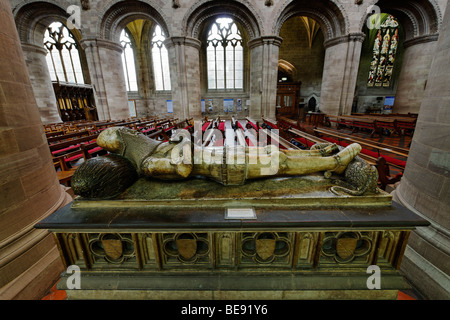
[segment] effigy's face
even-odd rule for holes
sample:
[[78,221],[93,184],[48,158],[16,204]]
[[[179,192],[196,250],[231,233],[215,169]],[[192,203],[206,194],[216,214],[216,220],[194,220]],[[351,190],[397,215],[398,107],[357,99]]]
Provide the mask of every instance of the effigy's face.
[[97,144],[108,151],[116,153],[120,151],[121,146],[121,142],[119,137],[119,133],[120,127],[113,127],[105,130],[101,133],[100,134],[97,139]]

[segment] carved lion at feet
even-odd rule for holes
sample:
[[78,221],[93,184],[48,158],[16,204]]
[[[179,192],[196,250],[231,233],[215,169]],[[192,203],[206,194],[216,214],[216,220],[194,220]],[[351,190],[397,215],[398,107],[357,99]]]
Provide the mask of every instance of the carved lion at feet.
[[378,172],[376,168],[365,161],[359,157],[355,157],[349,164],[345,172],[345,182],[348,187],[338,186],[334,186],[330,189],[334,194],[339,195],[343,195],[343,193],[355,196],[360,196],[367,192],[372,193],[378,193],[379,191],[377,187],[378,181]]

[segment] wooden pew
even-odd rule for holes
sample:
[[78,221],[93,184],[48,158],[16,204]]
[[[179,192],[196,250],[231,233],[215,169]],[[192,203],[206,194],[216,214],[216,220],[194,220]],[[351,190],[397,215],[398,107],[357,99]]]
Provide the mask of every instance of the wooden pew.
[[49,148],[52,154],[58,154],[66,152],[73,151],[74,147],[80,148],[82,143],[86,143],[90,141],[95,140],[96,140],[98,136],[97,134],[95,135],[90,135],[83,137],[75,139],[65,141],[49,145]]
[[409,149],[403,148],[382,143],[365,139],[360,137],[347,135],[342,133],[322,128],[315,128],[314,132],[319,134],[328,135],[336,138],[340,140],[346,141],[351,143],[356,142],[377,150],[392,153],[407,158],[409,153]]
[[267,118],[262,117],[263,122],[268,126],[269,126],[274,129],[278,129],[277,121]]
[[82,130],[84,131],[75,132],[67,134],[55,136],[53,137],[48,137],[47,140],[48,144],[50,145],[72,140],[88,136],[92,135],[91,134],[91,132],[86,130]]
[[352,134],[360,129],[366,129],[371,130],[370,135],[371,138],[375,133],[379,134],[376,120],[367,118],[359,117],[341,116],[340,118],[341,120],[345,120],[345,123],[352,128]]
[[[397,168],[403,171],[406,165],[406,161],[399,160],[386,155],[386,152],[407,158],[409,150],[376,142],[353,136],[346,135],[341,133],[335,132],[328,130],[315,128],[314,133],[320,136],[330,136],[333,140],[327,139],[327,141],[332,142],[337,139],[337,144],[345,146],[346,145],[355,142],[360,144],[363,148],[360,154],[361,158],[362,158],[376,166],[379,174],[379,184],[381,189],[385,190],[387,184],[392,184],[400,180],[401,174],[396,175],[395,177],[391,177],[389,167],[392,166]],[[378,151],[374,152],[369,149],[374,149]]]
[[280,116],[278,117],[277,118],[277,124],[279,128],[281,127],[285,129],[294,128],[300,130],[300,125],[297,121],[284,117]]

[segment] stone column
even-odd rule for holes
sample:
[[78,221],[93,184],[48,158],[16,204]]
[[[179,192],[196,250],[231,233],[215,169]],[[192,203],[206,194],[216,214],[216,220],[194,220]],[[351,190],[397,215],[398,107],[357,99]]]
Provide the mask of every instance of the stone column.
[[432,58],[436,49],[438,35],[428,35],[415,38],[404,42],[405,51],[404,53],[402,66],[398,81],[398,85],[393,110],[394,113],[418,113],[419,111],[427,83],[428,76],[432,62]]
[[415,132],[403,177],[399,186],[394,192],[394,199],[419,215],[430,221],[431,225],[427,227],[422,227],[411,233],[402,263],[401,269],[409,280],[429,299],[450,299],[450,266],[449,262],[450,250],[450,155],[449,151],[450,141],[450,114],[449,110],[450,100],[450,87],[447,82],[450,71],[450,10],[447,9],[437,43],[433,60],[429,73],[427,86],[423,96]]
[[320,98],[320,110],[325,113],[333,115],[350,114],[354,96],[361,53],[362,43],[365,37],[364,33],[354,33],[340,37],[327,40],[324,43],[325,50],[325,55]]
[[47,51],[43,46],[39,46],[32,44],[22,43],[22,48],[31,82],[36,102],[39,108],[39,112],[41,116],[41,120],[45,124],[62,122],[59,114],[56,97],[54,91],[46,59]]
[[89,70],[90,76],[94,89],[96,104],[99,120],[122,120],[130,117],[128,106],[128,99],[122,62],[122,55],[123,50],[121,45],[104,39],[94,38],[88,38],[80,41],[85,52]]
[[9,0],[0,0],[0,42],[2,46],[0,50],[0,218],[1,222],[0,235],[0,299],[39,299],[57,280],[63,268],[59,254],[52,235],[45,230],[34,229],[35,224],[72,200],[58,182],[43,128],[24,57],[11,10]]
[[279,48],[282,42],[282,38],[275,36],[264,36],[259,38],[253,39],[248,42],[248,47],[250,51],[250,98],[251,104],[249,112],[249,117],[254,120],[261,120],[262,116],[275,119],[276,96],[277,86]]
[[193,118],[198,120],[201,119],[201,101],[200,78],[200,52],[201,42],[195,38],[185,37],[173,37],[166,39],[165,44],[169,54],[171,84],[173,103],[174,116],[180,119]]

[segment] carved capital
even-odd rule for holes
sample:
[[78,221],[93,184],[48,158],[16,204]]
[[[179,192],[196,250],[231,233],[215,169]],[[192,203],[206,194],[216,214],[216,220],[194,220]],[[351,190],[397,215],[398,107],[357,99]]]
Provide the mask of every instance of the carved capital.
[[22,50],[28,52],[32,52],[41,54],[45,56],[47,55],[47,51],[45,47],[43,46],[39,46],[34,44],[26,43],[21,43]]
[[201,41],[197,39],[189,37],[169,37],[171,38],[167,38],[164,42],[164,44],[167,48],[171,48],[171,47],[176,45],[181,46],[179,45],[190,46],[199,49],[200,49],[201,45]]
[[330,39],[324,41],[324,45],[325,49],[343,43],[354,41],[363,42],[365,38],[365,34],[363,33],[351,33],[346,35]]
[[264,45],[270,45],[281,46],[282,40],[284,40],[280,37],[276,36],[261,36],[263,37],[256,38],[251,40],[247,43],[250,50],[256,47]]
[[104,39],[98,38],[85,38],[80,41],[80,44],[85,51],[88,47],[100,47],[116,51],[119,53],[123,53],[123,47],[119,44],[115,42]]

